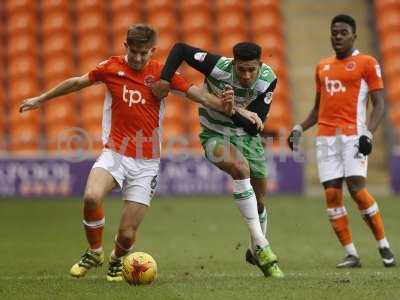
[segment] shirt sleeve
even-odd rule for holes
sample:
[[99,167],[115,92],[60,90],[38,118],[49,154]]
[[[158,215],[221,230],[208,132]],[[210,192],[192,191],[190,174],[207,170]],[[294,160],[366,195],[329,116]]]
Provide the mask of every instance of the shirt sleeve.
[[273,93],[275,89],[277,83],[277,79],[275,79],[262,94],[259,95],[254,101],[250,103],[246,109],[253,112],[257,113],[257,114],[264,123],[266,119],[269,112],[272,100]]
[[109,60],[104,60],[106,61],[101,62],[93,69],[88,73],[89,79],[94,82],[101,81],[103,81],[104,80],[107,67]]
[[186,93],[188,89],[193,85],[187,81],[180,73],[175,73],[171,81],[171,88],[174,90],[181,92]]
[[379,89],[383,89],[383,82],[382,78],[381,71],[379,64],[373,57],[369,57],[365,64],[365,70],[364,77],[368,85],[368,90],[371,91],[377,90]]
[[319,93],[321,92],[321,84],[320,82],[318,72],[319,74],[319,63],[316,67],[315,72],[315,78],[316,88],[316,92]]

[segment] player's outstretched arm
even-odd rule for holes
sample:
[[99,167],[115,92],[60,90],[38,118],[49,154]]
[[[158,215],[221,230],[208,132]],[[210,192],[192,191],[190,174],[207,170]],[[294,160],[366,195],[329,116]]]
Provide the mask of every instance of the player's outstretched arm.
[[55,87],[45,92],[39,96],[23,100],[20,106],[19,110],[22,114],[22,112],[31,110],[36,109],[43,103],[47,101],[56,97],[62,96],[89,86],[93,84],[94,82],[90,80],[88,74],[84,75],[79,77],[73,77],[65,80],[59,84]]
[[381,89],[370,92],[370,96],[373,107],[367,126],[367,129],[363,132],[361,132],[359,139],[359,152],[364,155],[369,155],[372,151],[372,146],[373,134],[378,127],[384,115],[384,100],[383,91],[384,90]]
[[226,115],[231,116],[234,112],[234,97],[233,90],[231,94],[224,94],[221,99],[210,93],[194,85],[192,85],[186,92],[186,96],[193,101],[211,109],[224,113]]
[[289,136],[287,141],[289,146],[291,150],[298,150],[298,146],[299,144],[300,138],[303,132],[314,126],[318,121],[318,117],[320,102],[320,93],[317,92],[315,96],[315,102],[313,107],[306,119],[300,124],[296,124],[293,128]]

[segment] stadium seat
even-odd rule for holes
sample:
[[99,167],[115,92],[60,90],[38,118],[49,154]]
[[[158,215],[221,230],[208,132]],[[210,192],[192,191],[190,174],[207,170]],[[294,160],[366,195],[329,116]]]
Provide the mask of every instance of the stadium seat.
[[256,9],[251,11],[251,15],[250,24],[251,32],[256,35],[261,35],[267,31],[272,31],[280,35],[284,34],[283,33],[282,26],[282,19],[278,13],[274,11],[267,11]]
[[95,54],[92,55],[82,56],[79,57],[79,65],[78,63],[79,69],[79,74],[83,74],[82,75],[96,68],[97,65],[102,62],[108,59],[110,57],[106,56],[93,55]]
[[17,13],[26,11],[30,12],[34,12],[36,8],[36,3],[35,1],[27,0],[9,0],[7,1],[3,1],[2,5],[4,5],[5,11],[8,15],[12,15]]
[[52,124],[60,122],[67,123],[72,126],[76,126],[77,122],[77,113],[76,106],[75,95],[69,95],[61,98],[56,99],[52,102],[45,105],[44,109],[45,113],[44,114],[45,118],[44,118],[46,126]]
[[41,3],[41,8],[43,15],[56,12],[61,12],[65,14],[69,14],[70,8],[70,1],[68,0],[42,0]]
[[222,34],[223,35],[234,33],[239,34],[247,34],[247,27],[248,19],[242,11],[238,10],[224,10],[223,13],[217,13],[217,22],[215,28],[221,38]]
[[185,18],[192,15],[192,13],[198,12],[205,13],[209,14],[210,8],[210,4],[208,1],[200,0],[184,0],[186,1],[181,1],[179,8],[181,12],[182,17]]
[[381,51],[384,57],[391,54],[395,52],[400,53],[400,27],[398,31],[391,31],[393,30],[386,31],[381,34],[380,35],[380,45]]
[[80,35],[78,44],[79,52],[79,57],[88,57],[92,55],[107,57],[109,52],[108,41],[107,35],[102,32],[97,33],[93,31],[92,33],[84,34]]
[[391,102],[392,103],[400,103],[400,87],[399,83],[400,77],[400,73],[398,73],[389,78],[391,79],[389,80],[388,81],[386,87],[387,100]]
[[47,35],[43,35],[42,45],[42,49],[41,53],[43,58],[47,59],[47,57],[64,55],[65,56],[73,57],[74,47],[72,36],[72,33],[65,32],[62,34],[55,33]]
[[126,50],[124,44],[126,40],[127,34],[127,30],[121,30],[117,32],[113,32],[112,37],[112,55],[118,55],[125,54],[126,52]]
[[213,42],[212,36],[209,34],[205,33],[201,33],[197,34],[196,32],[188,32],[183,34],[183,41],[188,44],[192,46],[195,46],[202,49],[210,51],[211,50],[215,48],[215,44]]
[[71,56],[61,55],[53,55],[55,56],[50,56],[45,59],[47,60],[44,60],[44,66],[43,75],[45,79],[58,78],[62,78],[67,79],[68,77],[72,77],[74,74],[74,64],[73,59]]
[[163,140],[162,144],[163,154],[169,156],[167,155],[172,155],[180,153],[186,146],[188,142],[187,134],[184,125],[180,122],[172,122],[164,120],[162,127],[163,129],[162,134]]
[[69,14],[68,11],[56,10],[58,11],[51,12],[44,14],[43,15],[42,26],[41,26],[43,34],[46,36],[48,35],[57,34],[62,35],[71,33],[71,19]]
[[215,8],[220,12],[228,10],[245,11],[246,5],[246,4],[248,4],[241,0],[218,0],[214,1]]
[[263,52],[263,58],[273,57],[278,59],[282,59],[284,55],[285,49],[284,45],[284,41],[281,35],[271,32],[265,32],[263,33],[258,33],[253,36],[254,42],[258,43],[262,48]]
[[[165,0],[146,0],[143,7],[148,14],[159,11],[174,11],[176,8],[176,3],[175,1]],[[152,24],[151,21],[150,24]]]
[[219,35],[218,40],[219,41],[218,52],[220,54],[227,57],[232,57],[233,55],[233,51],[232,49],[235,44],[248,40],[247,36],[244,32],[238,31],[240,32],[232,32],[228,34],[225,34]]
[[200,72],[190,67],[185,65],[181,70],[182,74],[186,79],[189,83],[193,83],[201,87],[204,82],[204,75]]
[[399,30],[400,26],[400,16],[399,11],[395,10],[393,11],[384,11],[380,13],[377,17],[378,19],[377,25],[379,33],[381,33],[387,30]]
[[80,1],[76,1],[75,7],[78,13],[87,12],[94,12],[105,11],[105,8],[106,10],[108,4],[106,1],[100,0],[78,0]]
[[7,54],[8,58],[17,57],[21,55],[28,54],[35,56],[39,55],[38,54],[38,47],[36,39],[32,34],[21,34],[9,36],[8,43]]
[[275,0],[253,0],[249,1],[249,4],[251,11],[260,11],[267,12],[271,11],[278,12],[280,11],[280,5],[279,1]]
[[8,111],[7,117],[5,118],[9,124],[10,126],[14,126],[16,124],[21,123],[25,123],[40,124],[41,116],[41,110],[38,110],[28,111],[21,114],[19,111],[19,107],[22,101],[18,101],[20,102],[15,102],[10,104]]
[[77,16],[77,25],[76,29],[79,34],[85,36],[89,33],[94,33],[107,35],[107,26],[108,24],[105,13],[104,11],[90,11],[92,10],[86,11],[79,12]]
[[8,63],[9,64],[8,73],[9,79],[12,81],[17,80],[22,77],[37,78],[39,73],[39,66],[37,57],[26,54],[27,55],[22,55],[18,57],[9,58]]
[[99,120],[100,121],[96,121],[89,123],[87,123],[82,126],[82,128],[85,132],[86,140],[88,142],[88,146],[87,151],[88,149],[88,154],[95,155],[96,155],[103,149],[102,132],[101,121]]
[[158,32],[160,37],[161,36],[167,32],[172,33],[177,31],[178,26],[176,14],[174,10],[162,10],[160,11],[149,11],[148,14],[148,23],[152,25]]
[[12,124],[9,129],[9,149],[15,154],[30,154],[34,153],[39,150],[40,142],[40,137],[41,137],[39,124],[28,123],[24,122],[23,123],[19,122],[21,123]]
[[181,97],[171,94],[170,94],[165,101],[166,105],[165,106],[164,121],[173,122],[181,122],[182,120],[182,111],[184,111],[184,105],[185,99]]
[[174,44],[177,40],[177,35],[173,32],[169,34],[166,32],[164,33],[158,37],[158,39],[154,56],[155,59],[161,59],[161,61],[164,61],[170,50]]
[[119,35],[122,32],[125,37],[129,26],[130,26],[135,23],[136,23],[140,22],[142,17],[141,16],[140,11],[136,10],[122,10],[120,11],[114,12],[112,20],[111,30],[113,35],[115,34]]
[[30,97],[37,96],[39,92],[38,85],[36,78],[20,78],[20,79],[13,81],[9,86],[9,98],[12,104],[13,103],[19,103],[23,100]]
[[383,69],[385,77],[390,76],[393,74],[400,72],[400,53],[395,53],[385,55],[383,60],[384,64],[383,65]]
[[118,1],[110,1],[110,8],[113,15],[113,19],[115,19],[116,14],[122,13],[125,12],[130,12],[134,14],[142,12],[140,10],[140,6],[137,0],[120,0]]
[[375,0],[374,2],[376,11],[379,13],[385,11],[391,10],[398,9],[400,10],[400,2],[397,0]]
[[38,27],[37,22],[36,16],[34,12],[26,11],[22,11],[14,14],[10,14],[9,17],[7,21],[7,31],[9,35],[17,35],[21,33],[26,34],[28,33],[33,35],[35,34]]
[[211,21],[210,14],[208,10],[194,10],[183,13],[180,27],[181,31],[185,34],[199,34],[199,33],[203,34],[212,35],[212,29],[213,25]]

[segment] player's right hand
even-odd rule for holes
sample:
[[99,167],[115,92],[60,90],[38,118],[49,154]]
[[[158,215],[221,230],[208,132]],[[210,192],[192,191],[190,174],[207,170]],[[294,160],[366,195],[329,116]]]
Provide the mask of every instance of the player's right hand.
[[243,108],[235,108],[238,113],[249,120],[252,124],[256,124],[258,131],[262,131],[264,128],[264,124],[260,118],[257,113],[247,110]]
[[19,108],[19,112],[22,113],[26,111],[37,109],[41,104],[42,103],[42,99],[39,97],[33,97],[35,98],[30,98],[23,100]]
[[222,93],[221,98],[222,96],[222,102],[224,113],[225,113],[230,116],[234,113],[234,90],[230,87],[231,88],[226,88]]
[[300,139],[303,131],[303,127],[302,129],[301,125],[295,125],[290,134],[287,140],[289,148],[293,151],[297,151],[299,148]]
[[151,87],[152,92],[158,99],[162,99],[168,96],[168,94],[170,90],[170,83],[167,81],[161,79],[161,80],[158,81],[152,84]]

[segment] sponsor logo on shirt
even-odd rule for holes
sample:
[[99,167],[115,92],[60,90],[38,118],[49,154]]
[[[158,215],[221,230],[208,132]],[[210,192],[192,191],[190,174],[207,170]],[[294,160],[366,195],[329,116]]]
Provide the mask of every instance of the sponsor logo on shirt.
[[126,87],[126,85],[123,85],[123,101],[129,104],[127,105],[130,107],[134,104],[139,104],[137,103],[144,104],[146,103],[146,99],[142,97],[142,95],[140,91],[136,90],[131,90]]
[[194,54],[194,59],[200,62],[203,62],[207,54],[206,52],[198,52]]
[[325,80],[325,84],[326,90],[332,97],[335,93],[342,92],[346,92],[346,88],[342,83],[340,80],[333,80],[329,79],[326,75]]

